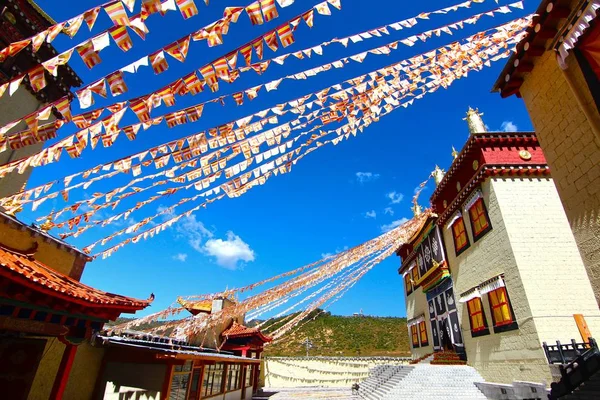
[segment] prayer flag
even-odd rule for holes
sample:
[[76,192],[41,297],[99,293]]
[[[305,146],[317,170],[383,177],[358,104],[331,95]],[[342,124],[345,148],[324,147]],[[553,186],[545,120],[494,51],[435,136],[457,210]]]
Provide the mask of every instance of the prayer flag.
[[252,24],[255,25],[260,25],[264,23],[263,18],[261,11],[261,7],[260,3],[257,1],[253,3],[246,7],[246,11],[249,17]]
[[117,45],[122,51],[126,52],[130,50],[133,46],[132,42],[125,26],[119,26],[109,29],[110,34]]
[[179,61],[184,62],[187,56],[188,51],[189,47],[189,42],[190,38],[189,36],[185,38],[171,44],[164,48],[167,53]]
[[105,77],[108,83],[111,93],[113,97],[124,93],[128,91],[128,89],[124,81],[122,71],[117,71]]
[[104,9],[107,14],[114,24],[118,26],[126,26],[130,23],[126,12],[121,1],[118,1],[114,3],[106,6],[105,5]]
[[275,4],[275,0],[260,0],[260,4],[265,21],[269,22],[270,21],[275,18],[279,17],[277,9]]
[[86,66],[90,69],[101,62],[101,59],[98,53],[94,50],[93,45],[91,40],[89,40],[76,48],[76,49],[83,61]]
[[46,86],[45,71],[44,66],[40,64],[35,67],[28,73],[29,79],[32,89],[36,92],[38,92]]
[[187,19],[194,16],[198,14],[198,10],[193,0],[176,0],[176,2],[184,19]]
[[84,18],[85,21],[90,31],[91,31],[95,23],[100,10],[100,9],[101,8],[97,7],[95,8],[87,11],[83,14]]
[[144,14],[149,15],[160,11],[161,4],[161,0],[142,0],[142,10]]
[[159,74],[167,70],[169,66],[166,60],[163,49],[161,50],[156,52],[149,55],[150,62],[155,73],[155,74]]
[[283,46],[283,47],[287,47],[295,42],[292,32],[291,28],[290,28],[289,24],[285,24],[285,25],[277,29],[277,32],[279,36],[279,38]]

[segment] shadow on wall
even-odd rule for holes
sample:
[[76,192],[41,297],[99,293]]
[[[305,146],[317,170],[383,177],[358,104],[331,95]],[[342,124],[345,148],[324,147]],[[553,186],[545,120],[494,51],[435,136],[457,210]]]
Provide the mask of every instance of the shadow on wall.
[[[154,391],[150,391],[139,388],[125,387],[118,387],[113,384],[115,394],[118,394],[118,400],[156,400],[160,399],[160,392]],[[109,382],[108,387],[113,383]],[[112,397],[105,397],[106,400]]]
[[[588,274],[588,277],[592,285],[597,302],[600,306],[600,210],[597,209],[588,211],[584,205],[579,212],[572,210],[574,215],[571,219],[571,228],[576,239],[579,250]],[[600,169],[600,165],[595,167]]]

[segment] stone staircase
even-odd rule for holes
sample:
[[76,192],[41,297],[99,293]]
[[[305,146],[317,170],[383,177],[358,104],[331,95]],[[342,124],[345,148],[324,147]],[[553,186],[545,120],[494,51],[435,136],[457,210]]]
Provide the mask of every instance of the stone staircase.
[[485,381],[474,368],[462,365],[432,365],[423,363],[412,366],[399,366],[373,369],[369,377],[360,384],[359,394],[361,398],[369,400],[460,400],[485,400],[486,398],[474,383]]
[[430,364],[435,365],[466,365],[466,361],[462,360],[459,355],[454,351],[445,351],[441,352],[436,352],[433,354],[433,358],[430,362]]
[[382,366],[377,366],[370,371],[369,377],[360,383],[359,396],[364,399],[371,400],[377,400],[381,399],[402,381],[415,367],[409,366],[402,366],[380,365]]

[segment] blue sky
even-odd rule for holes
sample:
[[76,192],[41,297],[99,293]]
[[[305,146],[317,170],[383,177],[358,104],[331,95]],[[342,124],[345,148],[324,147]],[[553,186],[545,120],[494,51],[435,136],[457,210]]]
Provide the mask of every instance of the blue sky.
[[[267,184],[253,189],[240,198],[221,200],[167,231],[151,239],[127,246],[106,260],[99,259],[87,265],[83,282],[110,292],[145,298],[153,291],[157,300],[145,313],[165,308],[179,295],[201,294],[245,285],[315,261],[325,255],[359,244],[380,234],[385,229],[411,216],[410,203],[415,187],[428,176],[437,163],[446,169],[451,162],[451,147],[461,148],[468,136],[468,128],[462,119],[469,105],[484,112],[484,120],[491,130],[531,130],[531,123],[521,100],[514,97],[504,100],[489,91],[505,62],[501,61],[456,83],[447,90],[439,90],[405,109],[400,109],[367,128],[364,133],[335,147],[327,146],[312,153],[296,165],[291,173],[271,178]],[[525,10],[483,19],[450,37],[446,35],[402,49],[387,56],[370,57],[362,64],[350,63],[343,69],[326,72],[305,81],[284,81],[276,92],[261,92],[258,98],[239,107],[229,101],[225,108],[215,104],[206,106],[203,118],[198,122],[170,129],[163,125],[141,133],[133,143],[121,136],[112,147],[85,151],[80,159],[72,160],[65,154],[59,163],[36,169],[29,183],[33,186],[229,121],[334,84],[532,12],[538,3],[525,1]],[[342,0],[342,11],[333,9],[330,18],[315,14],[314,28],[308,29],[304,24],[295,32],[296,44],[274,53],[265,48],[266,58],[316,45],[332,38],[346,36],[458,3],[446,0],[427,3],[390,0]],[[170,70],[156,77],[150,68],[141,69],[137,75],[125,75],[129,92],[123,96],[96,102],[96,106],[137,96],[159,88],[308,9],[319,1],[297,0],[292,6],[279,10],[280,18],[261,26],[252,26],[245,15],[231,27],[223,45],[209,49],[205,42],[192,42],[186,63],[180,63],[169,57]],[[130,31],[135,48],[125,54],[114,45],[101,52],[102,63],[90,71],[75,54],[70,63],[85,83],[89,83],[219,18],[224,7],[248,3],[213,0],[208,7],[196,0],[201,14],[184,22],[178,12],[170,12],[164,18],[154,14],[147,22],[150,33],[144,42]],[[390,31],[391,36],[369,40],[347,47],[335,44],[325,49],[324,55],[302,60],[288,59],[284,66],[273,64],[263,76],[247,73],[231,85],[222,84],[217,95],[233,93],[288,74],[300,71],[498,7],[494,1],[489,0],[468,10],[432,17],[409,30]],[[396,271],[400,261],[394,256],[384,261],[370,272],[330,310],[337,314],[350,314],[361,309],[367,314],[387,316],[405,316],[402,282]],[[93,0],[70,1],[40,0],[38,4],[57,20],[64,20],[95,5]],[[82,247],[111,232],[112,227],[89,232],[70,242]],[[214,94],[205,92],[196,96],[177,97],[175,110],[212,98]],[[90,36],[85,25],[73,40],[61,38],[54,43],[61,51]],[[157,207],[170,205],[179,198],[174,197],[131,216],[136,221],[156,212]],[[61,208],[65,205],[60,201],[42,205],[35,215],[45,215],[53,208]],[[92,33],[97,33],[111,25],[108,17],[101,15]],[[135,116],[128,112],[122,124],[135,123]],[[425,204],[433,188],[431,183],[421,197]],[[90,193],[110,188],[100,184],[90,187]],[[31,222],[33,214],[26,210],[20,217]],[[73,132],[74,128],[61,128],[60,137]],[[156,113],[171,111],[163,106]],[[123,177],[113,181],[127,183]]]

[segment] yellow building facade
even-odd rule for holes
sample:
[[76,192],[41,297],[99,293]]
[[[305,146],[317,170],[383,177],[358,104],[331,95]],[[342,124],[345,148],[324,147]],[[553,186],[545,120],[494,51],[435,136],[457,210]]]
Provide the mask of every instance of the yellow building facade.
[[535,19],[527,37],[517,46],[517,52],[508,62],[493,88],[504,97],[515,95],[522,97],[549,165],[552,169],[552,175],[599,305],[600,302],[600,86],[598,53],[589,50],[600,46],[600,22],[594,9],[598,7],[598,1],[559,0],[542,2],[536,13],[540,16]]
[[[488,382],[511,383],[515,380],[550,383],[553,379],[553,371],[544,349],[544,343],[588,342],[589,337],[600,331],[600,315],[587,272],[543,152],[533,132],[478,132],[474,132],[445,174],[439,168],[435,174],[437,186],[431,198],[433,210],[436,214],[432,224],[441,232],[445,261],[435,263],[431,269],[411,268],[414,253],[419,254],[415,265],[427,261],[428,249],[422,237],[414,238],[396,253],[403,259],[400,269],[405,285],[407,314],[413,359],[430,356],[435,364],[465,362],[476,369]],[[469,126],[484,126],[477,112],[470,109],[467,119],[477,119],[482,123]],[[448,267],[448,274],[431,272]],[[458,317],[455,323],[450,317],[455,310]],[[446,294],[440,303],[438,294],[442,292]],[[447,356],[454,351],[461,357]],[[444,336],[451,339],[449,343],[442,340]],[[439,325],[445,318],[451,322]]]

